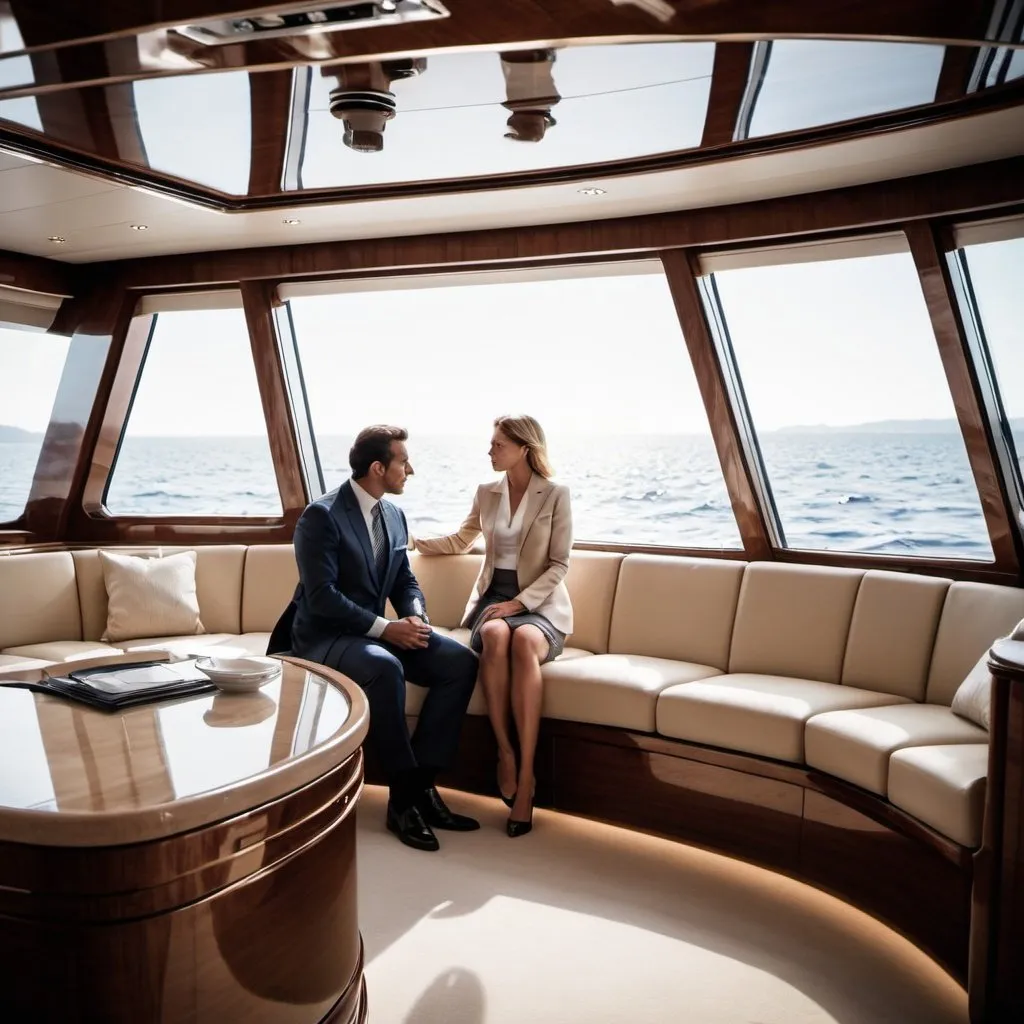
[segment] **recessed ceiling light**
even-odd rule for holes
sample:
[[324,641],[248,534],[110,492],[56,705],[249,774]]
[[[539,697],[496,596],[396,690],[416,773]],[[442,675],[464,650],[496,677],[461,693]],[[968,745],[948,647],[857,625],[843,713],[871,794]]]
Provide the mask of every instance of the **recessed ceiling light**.
[[139,231],[143,231],[148,229],[148,225],[142,224],[131,224],[130,227],[133,230]]
[[596,187],[587,187],[589,188],[578,189],[579,193],[586,196],[600,196],[606,194],[606,190]]
[[302,222],[298,219],[294,218],[286,218],[281,222],[285,225],[292,226],[300,224]]
[[56,244],[63,244],[67,241],[65,237],[55,235],[47,237],[49,242]]

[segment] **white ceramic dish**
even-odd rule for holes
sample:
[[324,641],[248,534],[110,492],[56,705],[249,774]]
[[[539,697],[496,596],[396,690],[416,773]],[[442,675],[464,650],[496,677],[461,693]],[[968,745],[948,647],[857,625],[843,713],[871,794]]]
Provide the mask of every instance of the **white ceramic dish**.
[[196,659],[196,667],[223,691],[234,693],[255,691],[277,676],[281,671],[281,663],[273,659],[261,657],[229,657],[203,656]]

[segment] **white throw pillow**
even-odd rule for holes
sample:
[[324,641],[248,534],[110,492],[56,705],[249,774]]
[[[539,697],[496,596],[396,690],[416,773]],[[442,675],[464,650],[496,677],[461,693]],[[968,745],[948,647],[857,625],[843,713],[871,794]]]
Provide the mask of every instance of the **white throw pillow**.
[[195,579],[196,551],[186,551],[163,557],[146,558],[100,550],[99,554],[108,600],[107,624],[102,640],[113,643],[120,640],[167,636],[197,635],[206,632],[200,619]]
[[[991,675],[987,665],[989,653],[987,649],[959,687],[951,703],[951,709],[955,714],[976,724],[988,731],[990,727],[991,683]],[[1006,639],[1020,640],[1024,639],[1024,620],[1022,620]]]

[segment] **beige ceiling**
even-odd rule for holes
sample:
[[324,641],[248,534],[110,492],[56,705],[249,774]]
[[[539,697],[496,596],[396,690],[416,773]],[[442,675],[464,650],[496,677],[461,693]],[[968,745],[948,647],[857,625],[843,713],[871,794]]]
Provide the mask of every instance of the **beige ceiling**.
[[[740,158],[686,169],[552,185],[419,198],[375,200],[257,212],[215,213],[95,177],[37,163],[0,151],[0,248],[78,263],[122,258],[375,237],[390,237],[610,218],[713,206],[856,185],[1024,154],[1024,106],[972,117],[803,150]],[[603,196],[587,197],[578,191],[591,183],[607,190]],[[66,238],[64,245],[48,242],[49,235]],[[147,231],[132,230],[131,224],[146,224]],[[298,218],[299,225],[283,224],[288,217]]]

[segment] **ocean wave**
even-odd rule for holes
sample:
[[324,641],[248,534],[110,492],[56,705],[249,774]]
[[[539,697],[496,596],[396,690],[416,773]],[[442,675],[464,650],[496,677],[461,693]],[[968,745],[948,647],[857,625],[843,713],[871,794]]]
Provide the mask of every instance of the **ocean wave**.
[[870,495],[860,494],[848,494],[837,499],[837,504],[854,504],[873,503],[879,500],[875,497]]

